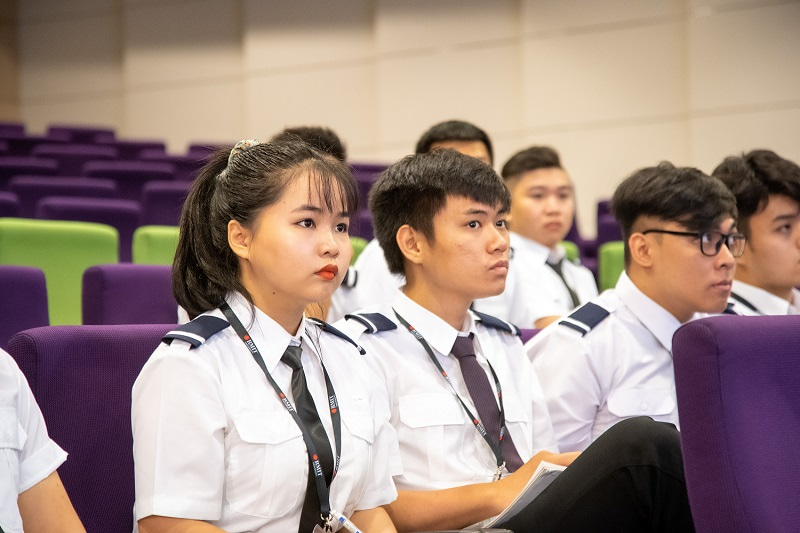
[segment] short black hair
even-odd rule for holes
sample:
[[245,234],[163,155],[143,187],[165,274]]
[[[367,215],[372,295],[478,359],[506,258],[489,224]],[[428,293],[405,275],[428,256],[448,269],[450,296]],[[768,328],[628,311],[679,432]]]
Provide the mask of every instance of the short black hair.
[[560,158],[558,152],[553,148],[546,146],[533,146],[515,153],[503,166],[501,172],[501,176],[505,179],[516,177],[526,172],[532,171],[544,168],[562,168]]
[[746,236],[750,235],[750,218],[765,208],[770,195],[784,195],[800,203],[800,166],[789,160],[782,158],[773,151],[760,149],[741,154],[741,156],[728,156],[711,174],[720,179],[733,193],[736,199],[739,216],[738,227]]
[[450,120],[436,124],[430,128],[421,136],[416,145],[415,154],[421,154],[429,152],[434,144],[452,141],[477,141],[481,142],[486,146],[490,162],[494,162],[493,155],[493,149],[491,141],[485,131],[468,122],[459,120]]
[[625,265],[629,265],[630,255],[628,240],[639,217],[652,217],[666,221],[678,222],[693,232],[704,232],[712,230],[727,217],[737,218],[736,200],[729,189],[719,180],[691,167],[676,167],[668,162],[661,162],[658,166],[639,169],[623,181],[617,188],[612,197],[612,211],[622,228],[625,253]]
[[500,206],[500,211],[508,211],[510,204],[510,195],[502,180],[493,169],[479,160],[450,149],[437,149],[427,153],[407,156],[391,166],[380,175],[369,193],[369,204],[372,214],[374,233],[383,250],[390,272],[404,275],[404,257],[395,239],[400,227],[407,224],[419,231],[430,241],[434,241],[434,217],[446,204],[448,197],[465,197],[490,206]]
[[277,141],[284,140],[290,136],[294,136],[298,137],[319,151],[330,154],[344,162],[347,160],[347,153],[344,144],[338,135],[330,128],[319,126],[301,126],[297,127],[288,127],[274,136],[271,141]]

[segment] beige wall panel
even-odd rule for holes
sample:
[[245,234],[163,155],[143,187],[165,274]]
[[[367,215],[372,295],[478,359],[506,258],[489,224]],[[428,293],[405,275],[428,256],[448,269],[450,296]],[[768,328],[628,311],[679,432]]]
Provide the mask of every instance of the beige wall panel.
[[583,236],[594,237],[596,233],[596,204],[598,200],[610,198],[618,184],[635,170],[656,164],[663,160],[668,160],[679,166],[690,165],[688,145],[686,141],[688,126],[684,120],[645,125],[572,131],[560,133],[529,135],[522,147],[534,145],[550,145],[560,153],[563,166],[575,181],[578,204],[579,228]]
[[245,2],[244,19],[244,66],[249,71],[256,71],[278,67],[313,65],[371,57],[373,44],[373,27],[371,3],[367,0],[337,0],[321,2],[314,0],[305,0],[294,2],[269,2],[251,0]]
[[522,11],[523,30],[526,34],[533,32],[549,32],[582,27],[595,27],[618,23],[635,23],[649,20],[669,18],[681,15],[684,10],[682,0],[643,1],[639,0],[602,0],[598,1],[582,0],[522,0]]
[[243,136],[250,136],[253,132],[246,131],[243,125],[242,87],[240,82],[223,82],[215,84],[191,84],[160,90],[132,91],[127,95],[125,111],[126,123],[125,135],[138,138],[161,138],[166,141],[170,152],[183,153],[191,142],[234,142]]
[[782,156],[800,164],[800,106],[793,109],[787,109],[746,113],[704,118],[696,118],[691,121],[691,139],[694,164],[706,172],[711,172],[726,156],[738,154],[742,152],[760,148],[770,149]]
[[690,25],[689,43],[691,47],[690,71],[691,105],[692,109],[705,109],[766,103],[780,101],[800,101],[800,61],[797,54],[800,49],[800,1],[789,4],[727,12],[693,18]]
[[519,20],[517,2],[509,0],[487,2],[482,0],[440,0],[433,2],[426,0],[378,0],[376,5],[375,26],[377,49],[380,53],[446,46],[462,43],[472,43],[507,39],[515,37],[519,34]]
[[685,87],[686,67],[684,23],[675,23],[607,32],[528,40],[524,46],[524,114],[527,127],[560,124],[579,124],[600,121],[621,121],[646,117],[669,117],[685,112],[687,104]]
[[86,97],[70,97],[64,100],[25,102],[21,103],[21,110],[28,132],[42,134],[47,130],[47,126],[55,123],[64,124],[91,125],[103,126],[116,129],[118,133],[122,135],[121,127],[123,123],[124,105],[121,97],[114,95],[110,96]]
[[6,106],[0,117],[18,116],[18,112],[13,114],[8,114],[8,110],[12,107],[16,108],[19,95],[19,79],[18,72],[19,64],[18,57],[17,32],[14,12],[9,12],[9,8],[5,7],[0,10],[0,78],[2,82],[0,86],[0,102]]
[[199,0],[189,3],[183,2],[135,5],[125,11],[125,73],[127,86],[151,86],[165,82],[192,80],[207,80],[213,84],[241,74],[241,53],[240,14],[237,9],[230,9],[233,3],[223,0]]
[[99,97],[115,97],[121,87],[121,28],[115,15],[92,15],[73,19],[61,19],[39,23],[19,24],[20,58],[20,94],[22,102],[37,103],[57,97],[95,95]]
[[24,23],[36,21],[57,20],[65,18],[81,18],[95,14],[110,14],[116,12],[119,2],[115,0],[17,0],[20,21]]
[[372,101],[372,68],[368,65],[353,65],[249,77],[246,82],[244,104],[244,122],[246,133],[266,139],[288,126],[311,125],[322,125],[332,128],[343,140],[351,152],[357,149],[363,151],[374,145]]
[[689,8],[701,13],[706,13],[710,10],[718,11],[748,9],[754,7],[761,7],[780,4],[790,3],[797,0],[688,0],[688,4]]
[[402,153],[414,146],[419,136],[434,123],[450,119],[463,119],[474,123],[487,131],[490,136],[520,127],[519,49],[513,45],[455,50],[431,55],[406,56],[381,60],[377,67],[378,83],[376,94],[378,101],[377,124],[379,128],[378,135],[381,145],[403,145]]

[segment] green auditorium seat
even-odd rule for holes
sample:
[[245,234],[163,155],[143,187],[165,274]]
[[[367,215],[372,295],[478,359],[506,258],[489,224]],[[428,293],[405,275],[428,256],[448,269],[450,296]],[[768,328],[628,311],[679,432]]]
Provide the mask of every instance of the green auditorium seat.
[[118,231],[110,226],[98,223],[10,218],[0,218],[0,264],[37,267],[45,273],[50,321],[51,325],[75,325],[81,323],[81,288],[83,272],[90,266],[118,262]]
[[598,274],[599,288],[601,292],[606,289],[614,287],[620,275],[624,269],[624,243],[621,241],[611,241],[602,244],[598,250]]
[[580,254],[579,249],[577,244],[571,241],[562,241],[560,244],[564,247],[567,260],[574,261],[580,259]]
[[353,254],[350,263],[351,265],[355,263],[356,260],[368,243],[366,239],[360,237],[354,236],[350,236],[350,240],[353,248]]
[[179,230],[178,226],[142,225],[134,231],[132,245],[132,262],[139,264],[149,264],[172,265],[177,247]]

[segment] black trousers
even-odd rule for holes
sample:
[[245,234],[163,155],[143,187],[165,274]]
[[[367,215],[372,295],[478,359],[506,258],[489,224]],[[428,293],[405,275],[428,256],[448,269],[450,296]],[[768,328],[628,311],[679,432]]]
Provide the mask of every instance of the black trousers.
[[664,532],[690,532],[694,531],[685,484],[679,434],[674,425],[656,422],[646,416],[621,421],[609,429],[591,445],[541,494],[522,512],[496,527],[510,529],[516,533],[537,532],[636,532],[641,531]]

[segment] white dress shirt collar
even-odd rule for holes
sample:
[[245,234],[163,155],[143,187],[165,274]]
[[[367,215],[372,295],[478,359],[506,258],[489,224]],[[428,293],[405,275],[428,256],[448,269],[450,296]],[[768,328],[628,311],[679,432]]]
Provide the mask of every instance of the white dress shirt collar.
[[[248,302],[244,296],[237,292],[232,292],[227,296],[226,301],[248,332],[259,351],[267,368],[271,372],[275,369],[287,347],[291,344],[302,345],[302,334],[306,329],[306,317],[304,316],[299,327],[297,336],[290,335],[286,330],[267,314]],[[306,342],[304,347],[311,343]],[[255,319],[252,318],[254,310]]]
[[[440,354],[449,355],[457,336],[460,332],[450,325],[442,318],[413,301],[399,289],[393,303],[393,309],[407,322],[418,331],[429,345]],[[475,332],[475,323],[471,314],[467,313],[462,329],[463,333]]]
[[537,242],[522,236],[514,232],[509,232],[510,240],[510,246],[517,252],[523,253],[535,259],[537,263],[544,264],[549,261],[555,263],[563,259],[566,255],[565,249],[559,245],[552,249]]
[[672,353],[672,336],[681,324],[674,316],[642,292],[630,279],[623,270],[615,288],[615,292],[636,317],[654,336],[665,349]]
[[[793,290],[792,294],[793,298],[793,302],[791,303],[759,287],[734,279],[733,284],[732,293],[742,297],[755,307],[757,312],[764,315],[781,315],[798,314],[798,307],[800,303],[797,290]],[[744,305],[739,302],[734,298],[739,304]]]

